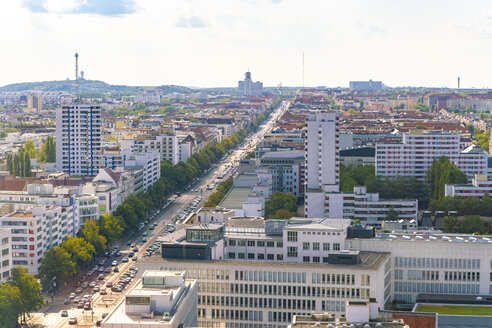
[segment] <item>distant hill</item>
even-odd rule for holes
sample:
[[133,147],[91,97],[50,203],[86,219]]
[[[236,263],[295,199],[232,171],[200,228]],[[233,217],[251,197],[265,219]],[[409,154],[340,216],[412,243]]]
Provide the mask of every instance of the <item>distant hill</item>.
[[[80,80],[79,83],[81,93],[106,93],[110,92],[131,93],[140,92],[147,88],[154,88],[162,90],[164,94],[175,92],[186,93],[192,92],[192,89],[186,87],[173,85],[165,85],[154,87],[133,86],[119,85],[112,85],[102,81],[92,80]],[[75,93],[74,80],[63,80],[61,81],[26,82],[12,84],[0,87],[0,92],[14,92],[31,90],[44,91],[63,91]]]

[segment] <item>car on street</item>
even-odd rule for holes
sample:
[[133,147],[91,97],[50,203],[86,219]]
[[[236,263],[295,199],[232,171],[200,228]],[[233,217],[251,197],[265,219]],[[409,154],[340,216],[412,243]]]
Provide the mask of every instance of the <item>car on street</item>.
[[77,306],[77,308],[83,308],[85,303],[83,302],[85,301],[80,301]]
[[130,251],[128,255],[129,258],[132,258],[134,256],[134,252],[132,251]]
[[141,242],[142,240],[142,244],[143,243],[147,242],[147,239],[146,238],[142,238]]
[[96,282],[94,281],[92,281],[89,285],[90,288],[94,288],[96,286]]
[[80,301],[80,296],[79,298],[78,296],[74,298],[73,302],[75,303],[79,303]]
[[118,271],[119,273],[119,268],[118,267],[114,267],[113,272],[117,273]]
[[136,247],[133,247],[133,252],[138,252],[138,247],[134,246]]
[[100,280],[104,280],[105,277],[104,274],[100,274],[97,279]]
[[118,265],[117,261],[113,261],[111,265],[113,266],[117,266]]
[[125,263],[129,261],[128,258],[129,257],[123,257],[122,259],[122,263],[123,262]]
[[106,288],[107,287],[109,288],[113,286],[113,283],[110,281],[109,280],[106,284]]
[[98,260],[100,261],[98,262],[100,266],[104,265],[106,261],[104,260],[106,259],[100,259],[102,260]]
[[71,299],[70,298],[66,298],[64,301],[64,304],[70,304],[71,303]]
[[88,287],[88,283],[87,282],[83,282],[81,285],[82,288],[84,289]]
[[109,267],[105,269],[104,272],[105,273],[110,273],[111,271],[111,267],[110,269]]
[[66,310],[62,310],[60,313],[61,317],[68,317],[68,312]]
[[100,268],[99,266],[98,272],[100,273],[104,272],[105,269],[102,265]]
[[76,325],[77,323],[78,322],[76,317],[72,317],[74,318],[70,318],[69,321],[69,325]]
[[93,289],[94,294],[95,293],[99,292],[100,288],[99,286],[95,286]]
[[76,294],[74,293],[70,293],[69,297],[70,299],[74,299],[76,296]]
[[137,261],[137,257],[133,257],[132,260],[133,261]]
[[99,293],[102,295],[106,295],[106,287],[105,289],[104,287],[100,289]]
[[86,302],[84,305],[84,310],[90,310],[91,308],[91,303],[90,302]]

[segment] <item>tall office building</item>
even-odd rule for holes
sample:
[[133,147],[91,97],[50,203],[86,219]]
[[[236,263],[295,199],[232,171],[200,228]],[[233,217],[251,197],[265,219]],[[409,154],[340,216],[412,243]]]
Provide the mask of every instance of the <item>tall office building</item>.
[[91,176],[96,176],[101,165],[101,107],[88,104],[75,104],[63,106],[57,110],[56,117],[56,156],[57,170],[66,172],[72,175]]
[[245,77],[244,81],[239,81],[238,84],[238,91],[239,95],[244,96],[258,95],[259,94],[263,91],[263,83],[258,81],[257,82],[253,82],[251,78],[251,74],[249,71],[245,73]]
[[39,112],[40,111],[42,110],[42,99],[40,96],[34,95],[29,95],[27,99],[28,107],[30,110],[34,109]]

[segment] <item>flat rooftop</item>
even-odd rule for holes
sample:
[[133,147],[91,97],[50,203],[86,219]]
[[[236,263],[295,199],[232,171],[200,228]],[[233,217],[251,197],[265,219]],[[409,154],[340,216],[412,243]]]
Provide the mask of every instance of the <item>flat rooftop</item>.
[[[102,327],[105,324],[112,325],[116,324],[121,325],[133,325],[138,326],[139,324],[150,325],[157,327],[169,327],[169,323],[173,321],[173,316],[172,312],[169,320],[163,320],[163,315],[159,314],[154,314],[152,318],[150,314],[142,316],[140,313],[130,314],[126,313],[125,310],[126,302],[124,297],[102,322]],[[139,281],[137,285],[126,294],[133,296],[150,296],[151,294],[137,291],[133,292],[135,288],[142,288],[141,281]],[[167,288],[154,288],[142,287],[146,291],[152,291],[156,293],[158,290],[170,293],[173,289],[177,289],[179,287]],[[185,286],[190,287],[197,281],[195,280],[185,280]]]
[[30,212],[16,212],[9,215],[8,216],[8,217],[13,218],[32,218],[33,216],[34,215]]
[[244,201],[245,202],[252,191],[252,187],[233,187],[230,191],[221,202],[218,206],[228,209],[241,209],[243,205]]
[[390,252],[366,252],[360,251],[360,263],[356,265],[330,264],[326,263],[307,263],[289,262],[285,261],[281,262],[262,260],[202,260],[204,259],[197,260],[187,259],[183,260],[179,259],[163,259],[160,254],[155,254],[140,261],[140,262],[159,263],[178,263],[182,262],[195,263],[199,266],[199,263],[212,263],[230,265],[265,268],[265,265],[272,268],[277,267],[291,267],[310,268],[322,266],[326,268],[336,269],[365,270],[376,270],[382,266],[383,264],[390,256]]

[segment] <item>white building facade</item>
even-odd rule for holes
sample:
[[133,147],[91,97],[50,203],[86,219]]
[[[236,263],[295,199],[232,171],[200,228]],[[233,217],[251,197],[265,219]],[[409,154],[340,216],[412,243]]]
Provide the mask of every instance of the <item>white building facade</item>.
[[6,281],[10,275],[10,271],[12,267],[12,261],[11,242],[12,244],[11,235],[11,229],[0,228],[0,282],[6,282]]
[[391,177],[398,176],[409,176],[414,177],[422,181],[424,179],[427,169],[432,165],[433,161],[445,156],[467,175],[470,181],[477,174],[487,174],[487,154],[478,147],[474,146],[470,146],[463,150],[460,150],[460,136],[456,134],[438,133],[424,133],[420,134],[403,134],[403,143],[385,143],[376,145],[376,175]]
[[99,106],[83,104],[72,104],[74,105],[63,106],[56,111],[56,156],[57,170],[66,172],[72,175],[93,176],[97,174],[101,164],[101,110]]
[[38,270],[41,260],[46,252],[52,247],[61,244],[63,238],[72,233],[73,229],[73,219],[64,212],[63,213],[60,206],[33,206],[24,211],[22,209],[0,217],[1,227],[11,229],[11,237],[12,267],[19,266],[26,268],[29,274],[38,274]]

